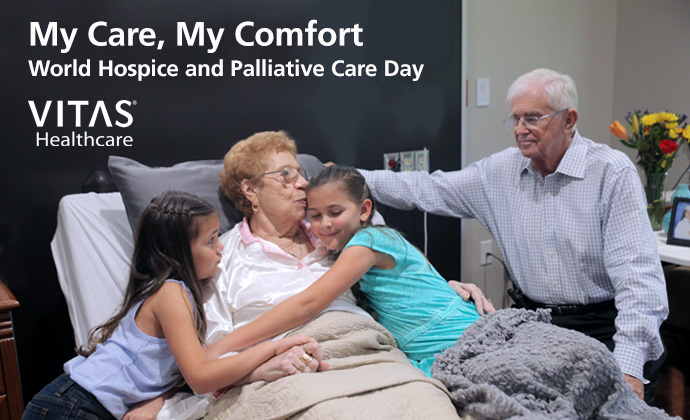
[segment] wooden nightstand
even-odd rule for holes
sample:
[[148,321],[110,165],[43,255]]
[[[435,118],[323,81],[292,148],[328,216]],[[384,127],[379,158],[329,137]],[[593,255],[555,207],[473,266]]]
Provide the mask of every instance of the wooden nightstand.
[[14,336],[11,310],[21,306],[1,279],[0,281],[0,420],[20,420],[23,414],[23,405],[18,364]]

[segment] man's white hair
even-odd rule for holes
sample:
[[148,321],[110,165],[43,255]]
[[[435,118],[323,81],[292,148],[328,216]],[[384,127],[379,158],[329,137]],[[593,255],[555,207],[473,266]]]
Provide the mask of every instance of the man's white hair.
[[507,102],[509,106],[515,98],[540,88],[544,89],[547,95],[548,105],[555,110],[570,108],[578,110],[578,100],[577,91],[575,83],[571,77],[553,70],[543,68],[539,68],[523,75],[517,78],[508,89],[507,94]]

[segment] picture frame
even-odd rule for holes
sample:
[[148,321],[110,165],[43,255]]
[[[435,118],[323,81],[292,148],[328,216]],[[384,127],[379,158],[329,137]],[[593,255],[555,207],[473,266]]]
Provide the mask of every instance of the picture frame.
[[673,202],[668,234],[667,239],[667,244],[672,245],[677,245],[690,247],[690,198],[682,197],[676,197]]

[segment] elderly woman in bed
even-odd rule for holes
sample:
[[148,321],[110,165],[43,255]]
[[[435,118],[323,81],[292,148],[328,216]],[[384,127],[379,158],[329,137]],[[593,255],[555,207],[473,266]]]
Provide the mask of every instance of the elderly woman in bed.
[[[308,183],[296,159],[296,145],[283,131],[257,133],[235,144],[226,155],[220,179],[222,190],[246,218],[220,238],[225,248],[221,266],[221,274],[214,284],[217,289],[206,306],[209,340],[213,342],[231,331],[249,323],[285,299],[305,289],[328,270],[332,263],[329,251],[315,236],[305,221],[307,204],[305,189]],[[342,295],[325,310],[340,310],[370,316],[356,305],[354,295],[349,291]],[[462,284],[457,291],[466,298],[482,296],[480,289],[470,284]],[[233,343],[230,334],[226,348],[236,347],[239,343]]]
[[[225,156],[224,165],[220,178],[223,191],[245,218],[221,237],[225,249],[221,263],[220,277],[214,282],[216,289],[206,305],[208,323],[207,338],[211,343],[233,330],[247,324],[285,299],[305,289],[329,269],[331,263],[328,250],[315,236],[306,222],[306,176],[296,159],[296,145],[285,132],[260,132],[235,144]],[[352,293],[345,293],[326,310],[342,310],[370,316],[357,306]],[[236,345],[228,342],[228,349]]]

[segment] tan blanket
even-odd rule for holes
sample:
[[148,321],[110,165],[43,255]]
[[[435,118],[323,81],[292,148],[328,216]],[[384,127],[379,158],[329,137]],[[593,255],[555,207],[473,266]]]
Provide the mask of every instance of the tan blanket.
[[231,389],[212,407],[206,419],[263,419],[267,420],[292,418],[302,420],[393,419],[398,420],[433,419],[438,420],[459,418],[445,388],[439,381],[427,377],[419,370],[411,365],[402,351],[398,349],[391,334],[379,324],[361,315],[335,311],[323,314],[293,333],[311,336],[321,342],[325,358],[332,368],[326,372],[292,375],[271,383],[259,382]]

